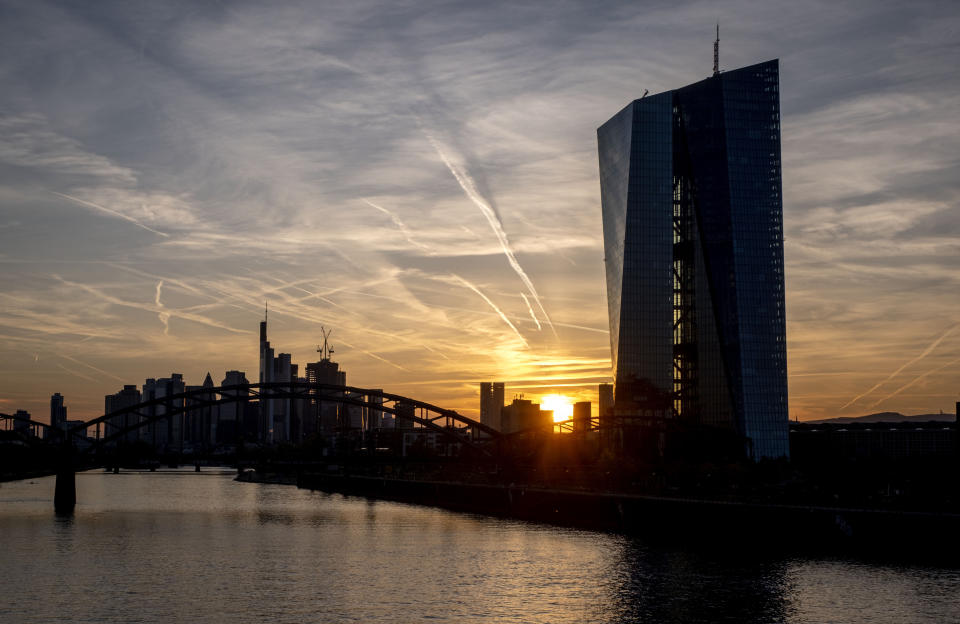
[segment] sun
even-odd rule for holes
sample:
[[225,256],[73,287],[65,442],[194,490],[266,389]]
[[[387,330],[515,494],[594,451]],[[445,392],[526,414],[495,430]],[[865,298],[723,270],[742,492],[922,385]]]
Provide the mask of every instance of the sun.
[[554,423],[568,420],[573,416],[573,405],[571,399],[567,396],[555,394],[552,394],[541,397],[540,402],[540,410],[553,410]]

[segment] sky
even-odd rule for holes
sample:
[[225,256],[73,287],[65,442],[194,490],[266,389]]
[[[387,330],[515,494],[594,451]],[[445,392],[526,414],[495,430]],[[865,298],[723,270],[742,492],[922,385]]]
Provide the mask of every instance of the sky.
[[350,385],[379,388],[478,416],[480,381],[505,381],[507,398],[557,393],[596,402],[597,384],[611,381],[595,129],[634,98],[691,84],[712,74],[714,27],[719,21],[721,70],[780,58],[789,400],[791,418],[799,420],[894,411],[910,414],[952,410],[960,394],[960,5],[954,2],[384,2],[60,2],[0,0],[0,412],[24,408],[45,422],[52,392],[64,394],[71,419],[102,414],[104,394],[176,371],[191,385],[238,368],[257,381],[258,325],[269,302],[269,340],[302,366],[314,360],[324,326]]

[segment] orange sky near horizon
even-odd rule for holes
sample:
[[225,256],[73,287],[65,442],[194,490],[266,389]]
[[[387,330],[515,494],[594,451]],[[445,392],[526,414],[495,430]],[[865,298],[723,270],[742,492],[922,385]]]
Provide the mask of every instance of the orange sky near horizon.
[[[0,412],[26,409],[45,422],[52,392],[64,394],[71,419],[100,416],[105,394],[176,371],[192,386],[236,368],[257,381],[259,322],[269,301],[269,340],[301,366],[316,359],[321,326],[333,329],[332,342],[349,384],[406,395],[477,417],[481,381],[504,381],[507,399],[557,394],[597,403],[597,384],[611,381],[595,129],[634,98],[694,83],[710,74],[716,6],[696,4],[657,8],[572,2],[556,7],[548,20],[533,6],[397,6],[383,24],[359,7],[196,6],[187,16],[173,5],[91,7],[83,14],[44,3],[26,3],[0,22]],[[960,82],[955,55],[960,16],[947,5],[859,6],[731,2],[723,8],[722,69],[780,58],[787,333],[790,418],[804,420],[892,411],[908,414],[952,412],[960,396],[960,180],[955,173],[960,144]]]

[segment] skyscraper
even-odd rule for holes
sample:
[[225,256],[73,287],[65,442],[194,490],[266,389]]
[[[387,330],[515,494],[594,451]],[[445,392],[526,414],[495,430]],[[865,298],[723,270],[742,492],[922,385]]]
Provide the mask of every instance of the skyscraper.
[[64,398],[59,392],[51,395],[50,410],[50,426],[58,428],[62,428],[67,419],[67,409],[64,405]]
[[[274,398],[272,399],[260,399],[260,436],[262,440],[270,444],[289,441],[291,434],[290,426],[291,408],[291,398]],[[265,318],[260,324],[260,364],[259,379],[260,383],[283,382],[296,381],[296,366],[291,364],[291,354],[285,353],[276,354],[267,338],[267,319],[265,310]]]
[[[141,402],[141,393],[135,385],[124,385],[120,392],[104,396],[104,413],[109,414],[127,407],[135,405]],[[140,416],[135,413],[129,413],[112,417],[104,425],[104,436],[108,437],[121,432],[139,422]],[[126,443],[132,443],[136,441],[140,434],[138,430],[133,428],[121,436],[122,441]],[[110,445],[115,447],[121,440],[113,440]]]
[[777,59],[713,76],[688,86],[635,100],[599,128],[598,135],[608,307],[616,400],[647,414],[694,424],[733,427],[746,441],[747,453],[755,459],[788,456],[788,433],[778,74]]
[[[319,395],[315,390],[311,390],[311,398],[309,409],[312,427],[325,435],[331,435],[340,426],[341,412],[346,413],[342,405],[334,402],[320,400]],[[324,348],[322,352],[322,357],[320,361],[309,363],[305,366],[306,379],[309,383],[342,386],[346,386],[346,372],[339,369],[339,364],[331,360],[328,349]]]
[[[176,399],[168,398],[161,404],[154,405],[147,408],[142,412],[143,418],[150,418],[167,414],[172,414],[166,418],[159,418],[150,424],[142,427],[138,431],[141,439],[152,445],[156,449],[182,451],[184,418],[182,410],[184,403],[183,397]],[[145,402],[181,394],[185,391],[185,385],[183,381],[183,375],[178,373],[171,373],[169,378],[147,378],[142,387],[141,400]]]
[[480,422],[497,430],[502,431],[502,411],[504,407],[504,394],[505,388],[503,382],[481,382],[480,387]]
[[[244,397],[244,400],[233,403],[224,403],[218,406],[215,421],[215,430],[211,435],[216,443],[230,443],[234,442],[243,435],[245,418],[250,406],[246,399],[249,395],[249,389],[245,388],[222,392],[222,397]],[[227,371],[220,386],[241,386],[249,383],[244,372],[235,370]]]

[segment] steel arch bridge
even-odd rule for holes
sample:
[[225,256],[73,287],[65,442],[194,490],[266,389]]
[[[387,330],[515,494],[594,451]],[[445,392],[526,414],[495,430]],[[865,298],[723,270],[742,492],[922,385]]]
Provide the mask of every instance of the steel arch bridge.
[[33,419],[24,418],[14,415],[4,413],[0,413],[0,428],[7,430],[12,427],[15,432],[17,430],[16,425],[19,423],[24,424],[29,428],[32,435],[38,437],[37,432],[41,429],[52,431],[62,432],[62,430],[53,427],[47,423],[31,420]]
[[69,430],[46,423],[5,413],[0,413],[0,429],[16,431],[16,423],[26,424],[29,428],[31,436],[27,436],[27,441],[33,443],[39,442],[40,435],[37,434],[41,430],[47,432],[42,441],[49,441],[54,440],[63,441],[69,433],[72,437],[80,440],[84,439],[83,433],[79,428]]
[[[502,437],[499,431],[454,411],[404,396],[373,389],[306,382],[265,382],[198,388],[153,399],[116,410],[85,422],[69,430],[70,437],[81,436],[86,429],[104,424],[112,424],[124,416],[136,416],[138,422],[116,428],[84,450],[88,452],[121,438],[138,429],[169,418],[215,406],[234,403],[245,403],[255,400],[291,399],[356,406],[391,414],[399,421],[404,421],[490,456],[492,443]],[[163,413],[149,413],[152,407],[164,407]]]

